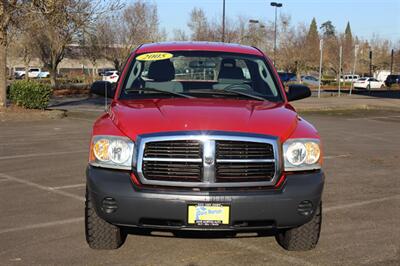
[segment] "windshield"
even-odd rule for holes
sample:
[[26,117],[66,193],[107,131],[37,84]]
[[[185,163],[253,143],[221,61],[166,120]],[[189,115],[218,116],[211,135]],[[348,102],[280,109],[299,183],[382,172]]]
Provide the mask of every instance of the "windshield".
[[190,98],[238,98],[275,101],[283,101],[276,82],[268,65],[262,57],[248,55],[216,52],[188,51],[182,51],[180,52],[166,52],[139,54],[135,58],[131,64],[120,95],[120,99],[131,99],[158,98],[187,96]]

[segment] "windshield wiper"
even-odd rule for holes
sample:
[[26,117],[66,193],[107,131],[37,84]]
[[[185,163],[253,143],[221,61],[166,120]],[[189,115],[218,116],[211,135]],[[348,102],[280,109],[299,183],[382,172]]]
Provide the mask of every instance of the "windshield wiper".
[[224,88],[218,89],[210,89],[212,90],[206,89],[198,89],[191,91],[194,93],[199,92],[213,94],[227,95],[227,94],[223,92],[227,92],[230,94],[243,96],[254,99],[262,101],[265,101],[269,99],[249,93],[242,91],[234,90],[230,88],[237,87],[244,88],[244,89],[248,88],[252,89],[251,88],[249,85],[245,84],[232,84]]
[[227,92],[238,95],[245,96],[249,98],[250,98],[262,101],[266,101],[267,99],[256,95],[244,92],[243,91],[233,90],[225,88],[220,91],[222,91]]
[[154,88],[146,87],[147,88],[139,89],[130,89],[126,91],[131,92],[144,92],[149,91],[161,93],[174,95],[177,96],[193,99],[191,98],[195,98],[195,97],[181,93],[175,92],[164,90]]

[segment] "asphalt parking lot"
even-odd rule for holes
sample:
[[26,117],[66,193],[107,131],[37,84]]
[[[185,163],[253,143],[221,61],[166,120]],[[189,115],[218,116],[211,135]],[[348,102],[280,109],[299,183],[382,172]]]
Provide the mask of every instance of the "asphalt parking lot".
[[188,235],[184,237],[175,237],[168,234],[143,235],[137,234],[130,235],[121,249],[113,251],[92,251],[85,242],[83,219],[86,161],[92,118],[70,118],[25,122],[0,122],[0,265],[62,264],[190,265],[383,265],[400,265],[400,113],[384,111],[359,111],[355,113],[304,113],[304,117],[314,124],[320,132],[324,143],[326,182],[324,197],[323,227],[319,244],[315,250],[306,252],[286,252],[277,245],[273,237],[262,237],[247,235],[234,237],[222,236],[213,238],[205,235]]

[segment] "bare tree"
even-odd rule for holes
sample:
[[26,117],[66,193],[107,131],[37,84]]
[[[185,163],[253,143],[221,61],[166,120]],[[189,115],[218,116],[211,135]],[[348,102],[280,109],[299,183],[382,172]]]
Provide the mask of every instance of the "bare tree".
[[119,70],[122,64],[126,59],[134,48],[143,43],[154,42],[165,39],[166,32],[159,29],[159,23],[157,7],[154,5],[138,0],[132,4],[128,5],[124,10],[110,17],[107,17],[100,21],[97,26],[97,31],[99,42],[103,48],[103,56],[114,63],[115,68]]
[[176,41],[187,41],[189,38],[185,32],[183,30],[179,29],[174,29],[173,32],[173,40]]
[[34,39],[32,43],[37,50],[40,58],[45,67],[49,69],[50,75],[51,85],[56,87],[57,77],[57,68],[59,64],[64,58],[67,50],[70,44],[78,42],[79,34],[87,27],[96,21],[104,13],[118,9],[120,6],[119,0],[112,1],[98,0],[94,1],[86,0],[43,0],[37,2],[35,7],[37,11],[36,19],[32,24],[30,32]]
[[190,18],[188,24],[187,24],[192,33],[191,34],[191,39],[195,41],[212,41],[213,39],[212,34],[210,34],[210,28],[209,23],[205,14],[204,10],[200,8],[193,8],[190,14]]
[[6,100],[7,78],[7,55],[8,35],[8,31],[11,25],[16,24],[18,15],[23,10],[22,6],[24,1],[12,0],[1,0],[0,3],[0,107],[6,107]]
[[102,56],[101,45],[100,46],[99,36],[97,35],[95,30],[88,30],[85,34],[84,32],[80,42],[81,52],[82,50],[82,55],[89,59],[92,64],[92,78],[95,79],[98,59],[99,60]]

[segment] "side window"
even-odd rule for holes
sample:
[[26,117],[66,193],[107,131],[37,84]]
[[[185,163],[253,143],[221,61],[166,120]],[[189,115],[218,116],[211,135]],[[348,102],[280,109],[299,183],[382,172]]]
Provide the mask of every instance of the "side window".
[[269,91],[271,92],[273,96],[277,96],[278,94],[278,92],[275,85],[271,75],[266,66],[261,60],[257,60],[258,66],[259,74],[261,78],[268,86]]
[[245,60],[236,60],[236,66],[241,68],[245,79],[249,80],[251,79],[250,72],[245,62],[243,61]]

